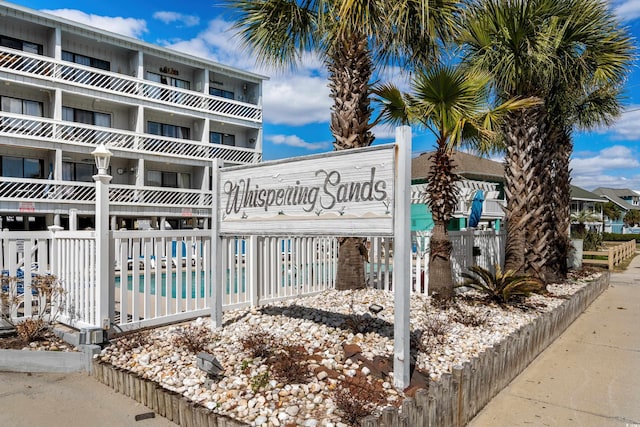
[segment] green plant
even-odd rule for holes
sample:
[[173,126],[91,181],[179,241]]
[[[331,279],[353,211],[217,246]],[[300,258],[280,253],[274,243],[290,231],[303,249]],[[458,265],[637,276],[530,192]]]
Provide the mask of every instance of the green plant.
[[470,287],[488,295],[494,301],[503,304],[518,296],[527,296],[534,292],[541,292],[545,290],[544,282],[536,278],[523,275],[516,275],[514,271],[510,270],[503,272],[500,266],[496,266],[496,270],[495,274],[490,271],[479,266],[473,266],[469,268],[471,274],[462,272],[462,276],[466,279],[460,286]]
[[264,371],[264,372],[257,374],[251,378],[251,388],[254,394],[258,392],[261,389],[265,387],[269,382],[270,375],[268,371]]
[[598,251],[602,246],[603,242],[602,235],[597,232],[589,230],[584,234],[583,241],[583,251]]

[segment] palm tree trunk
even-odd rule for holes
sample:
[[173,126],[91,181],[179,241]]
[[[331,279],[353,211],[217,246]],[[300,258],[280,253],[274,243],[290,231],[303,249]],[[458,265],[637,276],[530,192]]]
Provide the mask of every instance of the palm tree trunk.
[[554,207],[550,210],[552,214],[551,225],[553,232],[550,247],[552,251],[547,275],[554,280],[560,280],[566,278],[568,270],[567,260],[571,246],[569,235],[570,223],[571,180],[569,164],[573,146],[569,131],[565,129],[557,129],[552,132],[553,140],[546,146],[550,148],[549,156],[554,162],[548,182],[549,186],[547,193],[549,205]]
[[433,217],[434,225],[430,241],[429,280],[429,294],[437,294],[440,298],[449,299],[454,295],[454,287],[451,258],[452,246],[447,230],[447,225],[451,218],[457,202],[457,190],[455,183],[459,178],[453,171],[455,166],[449,151],[446,146],[446,141],[441,137],[438,141],[438,148],[432,156],[432,163],[427,182],[428,205]]
[[340,290],[361,289],[365,287],[365,274],[364,267],[366,258],[366,248],[361,238],[349,237],[339,239],[339,253],[336,277],[336,289]]
[[545,211],[545,191],[544,180],[546,176],[545,170],[548,166],[548,161],[545,157],[546,153],[543,149],[543,145],[546,140],[547,130],[544,111],[541,106],[510,113],[506,120],[505,133],[507,148],[505,163],[505,191],[507,202],[506,214],[507,228],[507,246],[505,264],[506,270],[513,270],[519,274],[526,274],[544,280],[546,263],[549,249],[549,240],[551,233]]
[[430,240],[429,277],[428,282],[429,292],[430,296],[435,294],[440,298],[445,299],[449,299],[453,296],[454,284],[453,280],[451,259],[452,245],[446,229],[446,224],[442,221],[437,221],[434,226]]
[[[372,111],[369,98],[369,86],[373,68],[367,38],[361,34],[353,33],[338,38],[328,53],[327,66],[329,73],[329,81],[330,95],[334,102],[331,111],[331,118],[330,129],[335,139],[334,146],[335,150],[349,149],[368,146],[372,143],[374,138],[371,132],[369,123]],[[336,289],[357,289],[365,287],[364,264],[366,260],[361,238],[348,238],[341,240],[338,258],[338,268],[336,276]]]

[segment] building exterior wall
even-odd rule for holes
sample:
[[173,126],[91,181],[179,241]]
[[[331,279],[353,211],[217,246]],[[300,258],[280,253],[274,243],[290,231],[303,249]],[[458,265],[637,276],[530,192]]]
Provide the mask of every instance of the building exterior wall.
[[136,227],[138,220],[181,227],[203,227],[211,220],[211,172],[217,160],[224,166],[259,162],[262,158],[262,85],[265,77],[135,40],[7,3],[1,3],[0,8],[0,93],[2,100],[0,123],[0,228],[30,229],[56,225],[68,226],[71,211],[82,219],[79,224],[92,226],[94,200],[90,188],[81,186],[91,182],[95,169],[91,153],[99,143],[105,143],[113,155],[109,173],[113,176],[110,197],[118,207],[111,223],[119,227]]

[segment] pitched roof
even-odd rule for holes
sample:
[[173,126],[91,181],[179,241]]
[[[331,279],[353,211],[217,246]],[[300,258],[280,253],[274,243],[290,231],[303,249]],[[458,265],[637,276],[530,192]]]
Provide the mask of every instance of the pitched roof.
[[611,201],[627,211],[632,210],[640,210],[640,206],[635,206],[620,198],[619,194],[627,195],[625,194],[634,195],[638,195],[630,190],[626,189],[621,190],[601,187],[594,189],[593,193],[601,195],[605,197]]
[[[455,165],[454,172],[469,179],[473,179],[488,180],[500,182],[504,182],[504,166],[502,163],[459,151],[454,151],[452,157]],[[412,180],[416,180],[425,179],[428,175],[432,163],[431,159],[433,152],[426,152],[412,159]]]
[[606,199],[599,195],[588,191],[582,188],[572,185],[571,186],[571,200],[580,200],[587,201],[600,202],[605,203]]

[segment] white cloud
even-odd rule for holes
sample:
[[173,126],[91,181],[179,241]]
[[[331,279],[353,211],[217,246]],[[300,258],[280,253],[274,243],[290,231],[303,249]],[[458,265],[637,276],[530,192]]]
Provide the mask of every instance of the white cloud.
[[301,138],[296,135],[273,135],[271,136],[267,136],[266,139],[274,144],[279,145],[285,145],[293,147],[303,148],[309,150],[315,151],[316,150],[325,150],[331,147],[331,142],[309,142],[305,141]]
[[153,18],[154,18],[168,24],[175,22],[177,22],[187,27],[199,25],[200,21],[200,17],[193,15],[186,15],[181,13],[168,11],[158,11],[153,14]]
[[640,139],[640,106],[636,105],[627,106],[626,110],[611,128],[606,130],[613,133],[613,138],[620,140],[631,140]]
[[69,9],[59,9],[55,10],[42,10],[42,12],[50,14],[98,28],[122,35],[137,38],[141,38],[142,34],[148,31],[146,21],[142,19],[102,16],[90,14],[77,10]]
[[622,21],[630,21],[640,17],[640,1],[636,0],[627,0],[623,1],[618,1],[612,2],[612,8],[615,15]]
[[619,145],[615,145],[601,150],[598,153],[592,154],[588,157],[575,157],[571,160],[572,176],[572,180],[573,184],[584,188],[591,189],[602,186],[609,187],[613,187],[640,188],[640,174],[637,173],[640,166],[639,155],[627,147]]
[[232,23],[219,18],[210,21],[208,27],[194,38],[188,40],[164,41],[164,45],[176,50],[205,58],[231,66],[273,77],[269,80],[264,82],[263,93],[264,121],[268,123],[298,126],[314,123],[329,123],[331,100],[329,96],[326,74],[321,60],[311,54],[305,54],[295,72],[278,71],[260,66],[253,55],[243,48],[238,38],[234,37],[230,31]]
[[298,126],[314,123],[322,123],[329,122],[331,101],[326,78],[301,75],[291,75],[278,77],[266,82],[264,86],[264,120],[270,123]]

